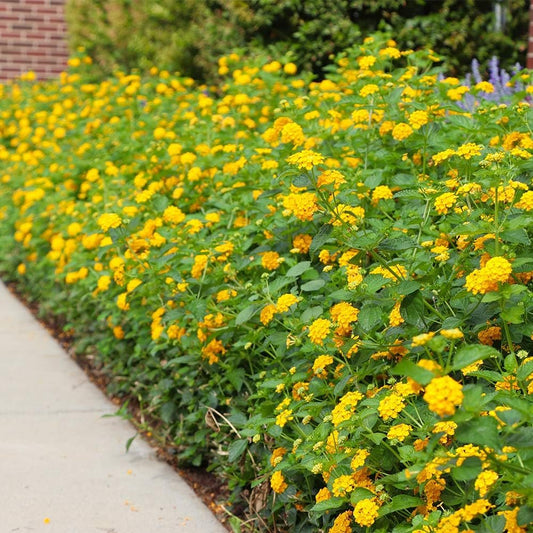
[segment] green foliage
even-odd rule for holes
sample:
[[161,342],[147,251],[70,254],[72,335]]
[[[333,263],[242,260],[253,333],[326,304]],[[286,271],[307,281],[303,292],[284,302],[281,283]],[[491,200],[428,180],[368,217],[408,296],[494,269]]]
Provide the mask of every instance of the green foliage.
[[0,271],[41,303],[42,312],[63,317],[80,350],[88,352],[110,378],[110,391],[131,401],[156,427],[150,428],[183,463],[208,464],[228,480],[236,510],[247,502],[245,517],[257,530],[406,532],[443,531],[451,524],[477,531],[526,528],[533,502],[532,396],[533,386],[533,258],[531,252],[533,198],[532,75],[526,70],[509,81],[513,90],[500,101],[490,82],[463,87],[456,78],[443,77],[434,52],[400,50],[380,33],[337,58],[325,80],[317,83],[291,63],[229,54],[219,62],[223,82],[217,91],[155,68],[148,77],[120,73],[98,84],[84,78],[85,56],[71,59],[72,69],[55,82],[0,85]]
[[496,27],[494,0],[453,0],[431,1],[379,0],[372,2],[357,0],[186,0],[144,0],[140,2],[125,0],[68,0],[67,7],[70,41],[73,50],[80,46],[84,47],[103,73],[109,74],[118,68],[127,71],[138,68],[145,71],[153,65],[199,79],[213,81],[217,78],[216,60],[222,55],[241,47],[268,51],[272,57],[290,57],[302,68],[309,69],[322,76],[333,55],[361,42],[364,37],[379,29],[389,31],[402,48],[432,47],[447,58],[449,67],[459,74],[466,73],[474,56],[484,65],[493,55],[499,57],[503,67],[508,69],[516,63],[524,64],[527,45],[529,0],[511,0],[500,3],[505,22],[501,28]]

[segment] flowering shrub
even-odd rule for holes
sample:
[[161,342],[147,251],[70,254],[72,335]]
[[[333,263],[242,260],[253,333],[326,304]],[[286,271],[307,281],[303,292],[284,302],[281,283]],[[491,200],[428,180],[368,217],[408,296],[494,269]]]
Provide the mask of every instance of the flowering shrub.
[[532,109],[525,99],[533,90],[529,71],[509,81],[524,86],[503,104],[483,100],[469,113],[460,106],[466,95],[488,90],[488,85],[468,87],[451,77],[439,79],[433,51],[403,51],[377,35],[339,59],[327,79],[318,83],[296,73],[294,64],[243,62],[234,53],[219,61],[227,82],[216,91],[154,69],[149,79],[123,74],[99,84],[88,84],[73,67],[58,83],[5,85],[0,106],[0,168],[1,264],[4,275],[15,280],[48,309],[64,317],[83,350],[92,352],[112,379],[111,391],[135,397],[142,410],[160,419],[159,434],[173,442],[181,460],[199,464],[206,459],[228,479],[236,501],[246,499],[256,529],[280,528],[287,531],[380,532],[525,531],[533,513],[532,451],[533,325],[531,230]]

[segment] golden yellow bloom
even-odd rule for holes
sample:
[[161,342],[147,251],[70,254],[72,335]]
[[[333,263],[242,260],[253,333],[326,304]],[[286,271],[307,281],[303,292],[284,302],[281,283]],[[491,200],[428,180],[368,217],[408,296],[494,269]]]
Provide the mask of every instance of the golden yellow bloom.
[[270,482],[272,488],[276,493],[281,494],[288,488],[288,484],[286,483],[283,475],[281,471],[277,471],[272,474]]
[[263,308],[260,313],[260,320],[263,325],[268,325],[273,318],[276,312],[276,305],[272,304],[269,304]]
[[508,260],[503,257],[492,257],[480,270],[475,270],[466,277],[465,288],[474,294],[485,293],[498,290],[498,283],[503,283],[507,282],[512,272],[512,267]]
[[515,203],[514,207],[528,211],[529,211],[533,210],[533,191],[528,191],[526,192],[525,192],[517,203]]
[[270,270],[275,270],[278,268],[282,261],[278,253],[274,251],[269,251],[261,254],[261,259],[262,265],[265,269]]
[[379,92],[379,87],[375,84],[367,84],[360,89],[359,94],[360,96],[364,97],[369,96],[378,92]]
[[400,326],[404,321],[404,320],[400,313],[401,301],[397,301],[393,307],[389,315],[389,326],[394,327]]
[[327,487],[323,487],[323,488],[319,490],[315,497],[316,504],[317,503],[321,501],[325,501],[331,498],[331,493]]
[[279,463],[284,455],[285,455],[287,451],[284,447],[279,447],[274,450],[270,458],[270,463],[272,467],[276,467]]
[[433,412],[442,417],[449,416],[454,414],[457,406],[461,405],[464,396],[462,390],[462,385],[457,382],[448,376],[433,378],[427,386],[423,398],[428,404],[429,409]]
[[308,336],[312,342],[319,345],[323,345],[323,341],[328,335],[330,331],[331,326],[331,322],[326,319],[316,319],[309,327]]
[[454,206],[457,200],[457,196],[453,193],[448,192],[442,194],[436,198],[434,204],[436,211],[440,214],[447,214],[450,208]]
[[312,236],[308,234],[297,234],[293,239],[292,244],[293,248],[292,252],[296,251],[296,253],[306,254],[309,250],[312,240]]
[[208,256],[203,254],[198,254],[200,255],[195,256],[193,266],[191,270],[191,276],[196,279],[199,279],[203,274],[207,265],[208,260]]
[[332,422],[335,427],[341,423],[345,421],[350,419],[354,412],[358,402],[363,399],[363,395],[360,392],[357,391],[353,392],[349,392],[342,397],[339,402],[331,412],[331,417]]
[[369,527],[374,523],[378,516],[379,508],[378,504],[372,499],[362,499],[354,506],[353,515],[355,522],[361,526],[365,527]]
[[332,526],[328,531],[328,533],[352,533],[351,521],[352,515],[352,511],[346,511],[337,516]]
[[292,155],[287,158],[287,162],[293,165],[297,166],[297,168],[302,169],[311,170],[313,167],[323,163],[325,158],[321,154],[314,152],[310,150],[304,150]]
[[306,221],[311,221],[315,212],[319,209],[317,202],[317,198],[315,194],[310,192],[305,192],[303,193],[291,193],[283,198],[283,205],[289,214],[294,214],[299,220]]
[[333,363],[333,357],[329,355],[319,355],[315,360],[312,368],[315,375],[319,377],[326,377],[327,373],[326,367]]
[[455,328],[451,329],[442,329],[440,332],[441,335],[448,339],[454,340],[463,338],[464,334],[462,332],[459,328]]
[[288,421],[293,420],[294,417],[292,415],[292,410],[286,409],[285,409],[277,415],[276,420],[276,424],[279,426],[283,428]]
[[291,306],[299,301],[299,298],[291,293],[287,293],[280,296],[276,303],[276,312],[281,313],[288,311]]
[[409,124],[405,123],[399,123],[394,126],[392,133],[392,137],[398,141],[402,141],[406,139],[413,133],[413,129]]
[[420,129],[423,126],[428,123],[429,119],[428,112],[421,110],[417,110],[410,114],[408,118],[409,124],[416,130]]
[[400,440],[398,441],[403,442],[409,435],[412,430],[412,426],[405,424],[397,424],[399,425],[391,426],[387,434],[387,438],[390,440],[395,439]]
[[116,228],[120,226],[122,222],[120,216],[115,213],[107,213],[99,216],[97,223],[103,232],[107,231],[111,228]]
[[383,418],[383,420],[393,419],[397,418],[398,414],[402,411],[405,406],[404,399],[399,395],[395,393],[392,393],[381,400],[379,404],[378,409],[379,416]]
[[350,475],[342,475],[334,480],[332,488],[332,495],[338,497],[342,497],[349,493],[353,491],[355,487],[355,482],[354,478]]
[[393,199],[393,194],[391,190],[388,186],[384,185],[380,185],[375,188],[372,193],[372,205],[377,205],[380,200],[385,199]]
[[497,480],[499,476],[496,472],[489,470],[483,470],[478,476],[474,484],[474,488],[478,491],[480,496],[482,497],[486,495]]

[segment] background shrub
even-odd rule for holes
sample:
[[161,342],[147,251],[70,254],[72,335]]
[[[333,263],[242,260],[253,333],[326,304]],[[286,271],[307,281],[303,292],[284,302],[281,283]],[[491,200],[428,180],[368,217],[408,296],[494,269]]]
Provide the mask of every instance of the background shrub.
[[497,31],[493,0],[456,0],[407,2],[403,0],[380,0],[373,2],[358,0],[215,0],[174,0],[130,2],[123,0],[102,1],[68,0],[67,7],[71,48],[83,46],[99,66],[101,74],[108,74],[118,68],[128,71],[134,68],[145,70],[154,65],[203,80],[215,80],[217,58],[228,51],[240,47],[267,49],[274,56],[291,55],[300,68],[311,69],[320,76],[333,55],[358,42],[365,36],[378,29],[390,31],[401,47],[408,48],[432,47],[448,58],[448,68],[456,73],[464,73],[475,56],[482,64],[495,55],[502,58],[502,66],[507,68],[518,62],[524,63],[527,41],[529,1],[525,0],[509,0],[501,5],[504,15],[503,27]]

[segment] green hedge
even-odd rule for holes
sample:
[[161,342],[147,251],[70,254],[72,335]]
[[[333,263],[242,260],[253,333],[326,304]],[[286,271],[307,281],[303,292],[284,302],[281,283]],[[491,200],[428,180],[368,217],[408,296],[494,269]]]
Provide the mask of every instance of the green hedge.
[[378,29],[390,31],[401,48],[432,47],[448,58],[449,67],[463,74],[469,69],[471,60],[475,57],[484,65],[494,54],[501,59],[503,67],[508,69],[518,62],[524,65],[527,48],[529,2],[525,0],[509,0],[500,4],[505,17],[505,24],[497,32],[493,0],[453,0],[431,1],[379,0],[372,2],[356,0],[203,0],[173,0],[132,2],[127,0],[68,0],[67,11],[71,48],[84,47],[105,75],[117,69],[128,71],[136,67],[144,71],[152,65],[211,82],[217,81],[216,61],[220,56],[242,47],[267,51],[274,57],[290,56],[301,68],[310,69],[322,76],[333,55],[355,44],[363,37]]
[[149,78],[123,74],[96,85],[81,76],[87,59],[79,56],[58,82],[3,85],[0,103],[0,269],[48,313],[61,315],[78,346],[110,377],[110,393],[133,399],[148,419],[158,420],[151,431],[184,462],[208,465],[226,479],[233,493],[229,512],[246,511],[230,520],[236,530],[372,532],[524,531],[533,513],[531,394],[533,390],[532,193],[531,73],[525,72],[510,81],[514,93],[495,103],[488,100],[496,89],[486,81],[469,88],[450,76],[439,78],[433,51],[404,51],[378,35],[338,58],[335,67],[321,83],[298,74],[294,64],[226,56],[219,63],[226,77],[219,93],[154,68]]

